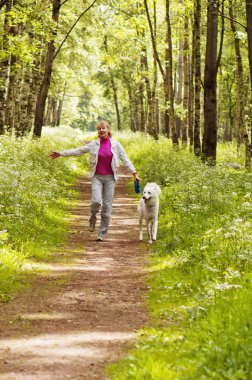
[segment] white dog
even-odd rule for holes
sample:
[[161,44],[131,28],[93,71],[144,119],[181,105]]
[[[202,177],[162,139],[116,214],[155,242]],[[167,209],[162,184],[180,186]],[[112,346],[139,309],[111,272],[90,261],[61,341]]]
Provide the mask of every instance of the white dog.
[[152,182],[153,183],[147,183],[143,191],[143,195],[139,203],[138,208],[139,218],[140,234],[139,239],[141,242],[143,238],[142,227],[143,219],[145,219],[148,234],[148,238],[149,244],[152,244],[152,241],[155,241],[156,239],[158,225],[159,197],[161,191],[160,187],[156,183]]

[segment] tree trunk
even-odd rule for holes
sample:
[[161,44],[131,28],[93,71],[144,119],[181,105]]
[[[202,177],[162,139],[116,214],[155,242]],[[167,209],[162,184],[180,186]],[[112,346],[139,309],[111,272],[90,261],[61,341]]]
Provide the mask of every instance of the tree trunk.
[[54,127],[56,126],[57,122],[57,115],[58,103],[58,99],[55,97],[53,97],[52,100],[52,115],[51,126]]
[[[43,81],[39,89],[36,105],[35,113],[34,130],[34,135],[40,138],[42,130],[44,114],[46,102],[47,95],[49,90],[52,72],[53,64],[55,49],[55,40],[54,38],[49,42],[48,47],[46,61]],[[54,23],[55,30],[54,35],[55,37],[57,33],[56,30],[58,23],[60,10],[61,2],[60,0],[53,0],[52,19]]]
[[137,130],[136,120],[134,110],[134,103],[133,99],[132,90],[130,86],[128,86],[129,105],[130,111],[130,120],[131,130],[132,132],[136,132]]
[[9,129],[10,129],[14,128],[14,124],[15,106],[16,82],[17,84],[16,75],[17,75],[16,68],[17,60],[16,56],[12,55],[10,61],[10,69],[9,78],[8,91],[6,97],[5,121],[5,126]]
[[116,111],[117,121],[117,129],[120,130],[121,130],[121,119],[119,107],[117,92],[117,89],[113,73],[112,74],[112,70],[110,73],[111,78],[111,82],[113,93],[114,103]]
[[249,64],[250,74],[251,90],[252,92],[252,0],[246,0],[246,11],[247,27],[248,45],[248,52]]
[[160,110],[159,99],[157,96],[156,101],[156,127],[157,135],[161,134],[160,133]]
[[[4,53],[6,54],[5,58],[1,61],[0,66],[1,77],[0,80],[0,134],[3,134],[4,130],[5,118],[6,98],[8,86],[7,85],[9,67],[10,61],[10,57],[8,53]],[[11,28],[8,23],[9,15],[10,10],[11,12],[12,6],[12,0],[7,0],[9,1],[4,2],[3,7],[6,3],[5,13],[3,33],[2,40],[3,51],[7,52],[8,48],[8,35],[10,32]]]
[[144,61],[145,57],[142,55],[146,53],[145,49],[142,49],[141,59],[140,66],[140,74],[139,93],[140,112],[140,130],[141,132],[145,132],[146,130],[146,119],[145,115],[144,98],[144,82],[146,74],[145,76],[144,72],[145,68],[144,65]]
[[201,155],[200,128],[201,104],[200,100],[201,90],[201,0],[194,0],[194,26],[195,42],[194,46],[195,56],[194,60],[195,66],[195,99],[194,128],[194,153],[197,157]]
[[188,134],[188,108],[189,86],[189,77],[188,79],[189,74],[188,65],[189,42],[188,29],[188,18],[189,17],[185,16],[184,31],[183,55],[183,69],[184,85],[183,104],[183,108],[184,114],[182,122],[182,144],[185,148],[187,146]]
[[135,94],[134,101],[134,118],[136,127],[136,131],[140,131],[139,113],[139,99],[137,94]]
[[190,151],[194,150],[193,149],[194,137],[193,129],[194,121],[194,52],[192,47],[191,62],[189,62],[189,96],[188,103],[189,101],[188,110],[188,134],[190,147]]
[[[157,126],[156,123],[156,116],[157,112],[156,107],[156,90],[158,77],[157,76],[157,61],[155,53],[153,51],[153,83],[151,96],[151,100],[150,125],[150,131],[155,140],[158,140]],[[155,46],[156,44],[156,34],[157,32],[156,27],[157,29],[156,23],[157,25],[156,16],[156,4],[155,0],[153,2],[154,16],[154,20],[153,25],[154,23],[153,34],[154,32]]]
[[32,76],[29,96],[27,110],[27,130],[31,131],[34,127],[34,122],[36,106],[37,96],[40,87],[42,83],[43,77],[44,67],[42,67],[42,62],[44,62],[46,55],[46,50],[42,48],[40,55],[36,57],[35,57],[33,66],[32,71]]
[[[174,72],[174,100],[176,105],[180,106],[182,105],[183,91],[183,40],[181,37],[179,40],[179,48],[178,46],[179,52],[178,61],[178,65],[175,65]],[[175,118],[177,133],[178,138],[182,137],[181,136],[182,126],[182,120],[180,114],[175,114]]]
[[[252,93],[252,0],[246,0],[246,12],[247,26],[248,46],[249,70],[250,68],[250,83],[251,95]],[[251,145],[249,142],[249,138],[247,134],[246,136],[244,136],[246,143],[246,155],[247,159],[246,160],[245,166],[250,172],[251,168]]]
[[127,89],[128,97],[129,101],[130,119],[130,128],[132,132],[136,132],[137,130],[135,115],[134,108],[134,100],[133,96],[132,87],[130,81],[126,75],[125,73],[125,69],[126,68],[122,67],[122,76]]
[[60,96],[57,112],[56,126],[60,126],[61,122],[61,118],[63,106],[65,98],[67,84],[65,81],[65,83],[62,95]]
[[12,117],[13,121],[12,120],[13,127],[17,136],[22,136],[25,132],[20,130],[20,113],[21,97],[23,89],[23,85],[24,65],[22,65],[21,70],[16,74],[15,79],[15,85],[14,90],[15,88],[14,97],[15,95],[14,104],[14,113]]
[[216,91],[217,85],[216,81],[217,77],[217,50],[218,28],[218,6],[219,8],[218,0],[208,0],[207,17],[207,34],[206,47],[205,66],[204,89],[204,130],[202,152],[202,159],[212,165],[216,165],[217,132],[217,126]]
[[51,125],[52,117],[52,107],[51,105],[52,101],[52,97],[49,93],[47,98],[46,105],[44,120],[44,123],[42,123],[46,126],[50,126]]
[[174,104],[174,99],[173,78],[173,68],[172,41],[171,31],[170,12],[170,0],[166,0],[166,18],[167,30],[168,52],[168,63],[167,61],[168,69],[168,80],[169,102],[169,120],[173,146],[177,146],[178,144],[178,140],[175,121]]
[[245,134],[244,136],[245,146],[245,150],[246,154],[245,159],[245,167],[250,173],[251,169],[251,146],[249,142],[249,138],[248,134]]
[[22,90],[20,96],[20,106],[19,113],[20,111],[19,119],[19,123],[16,127],[16,128],[18,135],[24,135],[28,128],[27,129],[28,124],[27,115],[29,100],[30,89],[31,83],[31,79],[32,74],[31,67],[27,66],[25,68],[24,66],[23,83]]
[[[168,47],[165,48],[165,69],[164,88],[164,99],[165,103],[164,118],[164,134],[168,139],[170,136],[170,129],[169,110],[169,106],[168,108],[169,102],[169,52]],[[169,46],[168,45],[167,34],[166,35],[166,45]]]
[[237,34],[236,25],[234,21],[234,17],[233,6],[232,0],[230,0],[229,7],[229,11],[231,27],[234,35],[235,48],[236,58],[236,115],[235,122],[236,126],[235,128],[237,132],[237,143],[239,147],[243,140],[244,130],[245,119],[244,112],[244,89],[243,70],[243,66],[241,53],[240,48],[240,41],[238,37],[237,39]]
[[176,86],[175,99],[175,103],[179,105],[182,101],[183,85],[183,50],[184,46],[182,38],[180,38],[179,41],[179,52],[178,61]]
[[143,50],[142,48],[141,61],[143,65],[143,70],[144,74],[143,74],[145,81],[147,97],[147,124],[145,121],[146,127],[145,129],[149,132],[150,119],[152,98],[151,91],[151,86],[149,78],[149,69],[148,64],[147,51],[145,47]]
[[[35,62],[35,58],[33,61],[33,65],[28,64],[24,65],[23,74],[23,83],[22,90],[20,96],[20,118],[19,123],[16,127],[18,135],[24,135],[24,133],[31,130],[32,123],[30,123],[29,118],[29,103],[32,90],[33,74],[34,68],[32,67]],[[32,26],[31,26],[29,32],[28,30],[29,39],[29,43],[31,46],[33,42],[35,38],[35,37]]]

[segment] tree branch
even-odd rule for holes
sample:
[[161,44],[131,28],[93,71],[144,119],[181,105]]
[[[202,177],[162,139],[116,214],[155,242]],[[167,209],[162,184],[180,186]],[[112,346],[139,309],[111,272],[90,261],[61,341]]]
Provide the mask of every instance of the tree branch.
[[[94,0],[92,4],[87,8],[83,11],[77,19],[69,30],[61,43],[58,48],[54,55],[53,59],[55,60],[55,59],[60,51],[63,45],[69,36],[71,32],[82,17],[95,3],[98,0]],[[67,1],[69,0],[65,0],[65,2]]]
[[60,5],[61,8],[65,3],[69,1],[70,0],[64,0]]
[[163,78],[165,77],[165,73],[162,66],[157,50],[156,45],[154,33],[153,28],[151,21],[148,7],[147,0],[144,0],[144,3],[147,17],[150,30],[151,36],[152,45],[155,58],[157,62],[161,73]]
[[218,13],[220,17],[221,16],[238,24],[244,28],[246,30],[247,30],[247,26],[244,25],[238,21],[234,19],[231,19],[231,18],[227,16],[223,13],[219,11]]
[[109,4],[110,7],[120,13],[122,13],[129,17],[133,17],[134,15],[133,11],[132,13],[130,13],[122,9],[116,7],[111,4]]

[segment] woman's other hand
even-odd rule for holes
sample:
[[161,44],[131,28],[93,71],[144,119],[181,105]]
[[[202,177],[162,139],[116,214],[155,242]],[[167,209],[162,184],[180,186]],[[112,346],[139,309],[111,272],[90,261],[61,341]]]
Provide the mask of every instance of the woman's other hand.
[[54,151],[53,150],[49,156],[49,158],[53,160],[54,159],[58,158],[60,155],[60,153]]
[[133,173],[133,175],[135,179],[136,180],[140,181],[140,179],[137,174],[138,173]]

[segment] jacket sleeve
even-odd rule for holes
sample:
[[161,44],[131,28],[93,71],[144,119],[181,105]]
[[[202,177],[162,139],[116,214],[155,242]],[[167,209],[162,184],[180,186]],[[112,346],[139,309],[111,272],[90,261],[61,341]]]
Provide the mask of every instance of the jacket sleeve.
[[117,141],[118,147],[118,152],[120,160],[123,162],[124,166],[128,168],[132,173],[136,173],[136,170],[133,164],[129,158],[128,158],[124,149],[120,143],[118,142]]
[[59,152],[61,156],[67,157],[68,156],[80,156],[90,152],[90,149],[92,142],[91,142],[87,144],[86,145],[81,147],[68,150],[61,151]]

